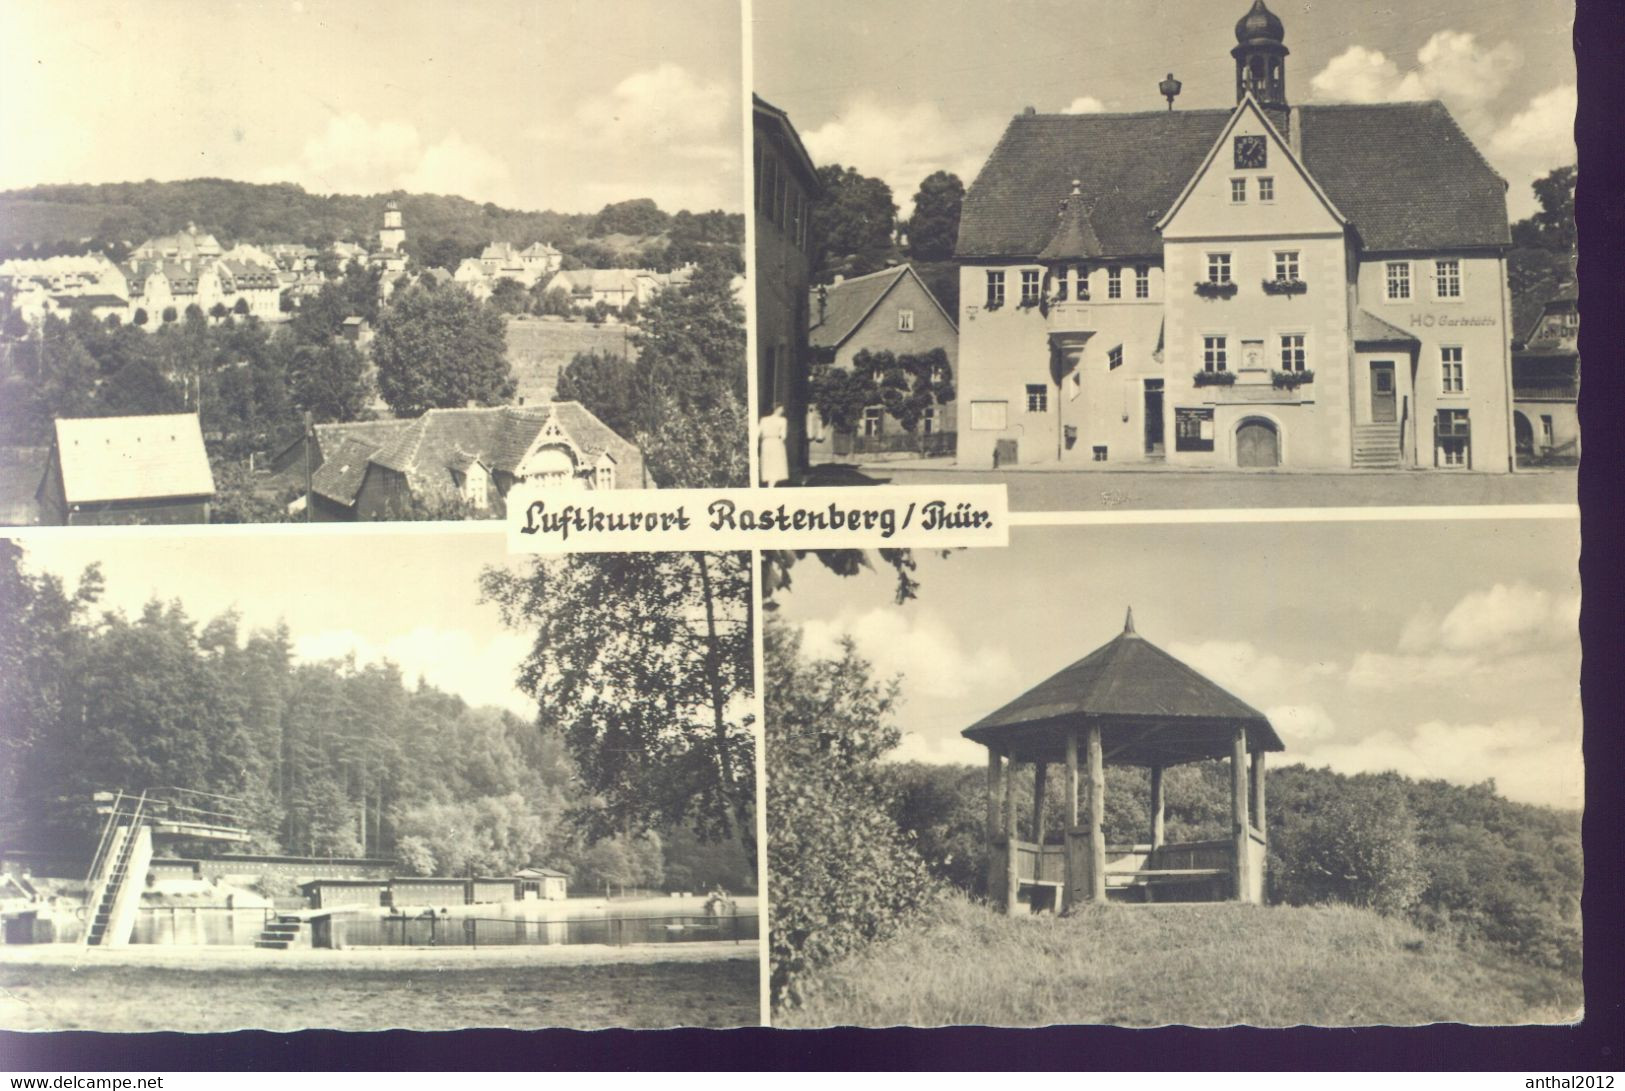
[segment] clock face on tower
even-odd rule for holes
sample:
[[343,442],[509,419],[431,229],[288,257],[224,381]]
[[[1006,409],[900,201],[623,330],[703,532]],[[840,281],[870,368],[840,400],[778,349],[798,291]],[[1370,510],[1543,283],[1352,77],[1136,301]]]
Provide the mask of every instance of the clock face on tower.
[[1243,135],[1234,137],[1234,166],[1239,169],[1244,168],[1264,168],[1267,164],[1267,141],[1264,136],[1254,135]]

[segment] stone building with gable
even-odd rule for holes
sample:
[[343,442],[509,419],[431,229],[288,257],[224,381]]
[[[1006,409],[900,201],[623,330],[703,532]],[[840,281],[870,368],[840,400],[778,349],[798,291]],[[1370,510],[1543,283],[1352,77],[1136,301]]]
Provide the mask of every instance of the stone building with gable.
[[1176,80],[1165,81],[1170,109],[1143,113],[1016,116],[965,197],[957,246],[961,267],[959,464],[968,465],[1134,463],[1223,468],[1510,470],[1513,451],[1506,187],[1440,102],[1299,106],[1287,98],[1287,40],[1282,22],[1258,0],[1235,27],[1236,106],[1226,109],[1175,110]]

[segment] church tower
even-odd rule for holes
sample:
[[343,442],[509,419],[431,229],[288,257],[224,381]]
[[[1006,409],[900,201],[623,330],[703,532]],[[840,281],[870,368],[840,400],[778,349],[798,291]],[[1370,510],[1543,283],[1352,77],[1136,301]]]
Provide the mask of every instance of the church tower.
[[1264,107],[1278,127],[1283,126],[1288,109],[1285,78],[1285,59],[1289,52],[1284,43],[1284,29],[1281,20],[1268,10],[1263,0],[1254,0],[1252,7],[1236,24],[1235,32],[1238,43],[1231,52],[1236,64],[1236,95],[1238,103],[1248,91]]
[[404,243],[406,236],[398,203],[392,199],[386,203],[383,228],[379,231],[379,247],[382,252],[398,252]]

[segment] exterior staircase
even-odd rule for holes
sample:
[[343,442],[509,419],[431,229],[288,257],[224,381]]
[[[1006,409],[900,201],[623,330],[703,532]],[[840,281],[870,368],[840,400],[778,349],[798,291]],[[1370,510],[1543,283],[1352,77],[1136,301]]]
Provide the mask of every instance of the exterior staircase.
[[144,877],[152,858],[151,832],[145,821],[146,795],[132,799],[121,794],[113,802],[87,881],[87,888],[92,892],[86,903],[92,907],[83,940],[85,946],[122,946],[128,943],[135,921],[142,883],[131,884],[128,880],[132,872]]
[[282,950],[298,946],[309,946],[309,941],[304,932],[304,921],[296,917],[278,916],[266,925],[255,942],[256,948]]
[[1357,469],[1399,469],[1401,465],[1401,441],[1400,426],[1398,422],[1356,425],[1353,429],[1353,467]]

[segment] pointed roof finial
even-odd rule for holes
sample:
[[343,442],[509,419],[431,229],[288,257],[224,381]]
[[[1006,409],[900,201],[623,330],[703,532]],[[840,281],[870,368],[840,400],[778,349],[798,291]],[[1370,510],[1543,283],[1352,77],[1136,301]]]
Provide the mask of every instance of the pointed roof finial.
[[1134,624],[1132,608],[1130,605],[1127,610],[1124,626],[1124,635],[1137,635]]

